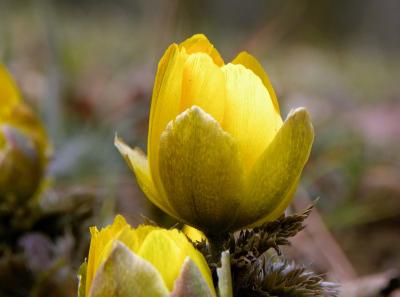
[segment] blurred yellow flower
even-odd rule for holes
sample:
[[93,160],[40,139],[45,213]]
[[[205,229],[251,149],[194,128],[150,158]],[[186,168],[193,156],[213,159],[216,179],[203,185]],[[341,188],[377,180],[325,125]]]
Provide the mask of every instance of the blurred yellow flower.
[[205,232],[207,235],[240,228],[276,218],[281,215],[292,199],[303,168],[309,156],[314,134],[307,110],[302,108],[293,110],[283,122],[281,117],[277,98],[267,75],[257,60],[245,51],[226,65],[218,52],[204,35],[197,34],[178,45],[171,44],[159,63],[154,85],[150,115],[147,158],[139,148],[131,149],[116,137],[116,145],[135,173],[139,185],[150,200],[156,205],[170,215]]
[[[168,230],[152,226],[142,225],[135,229],[128,225],[123,217],[118,214],[112,225],[108,226],[100,231],[95,227],[90,228],[91,234],[91,240],[86,273],[86,291],[85,296],[89,297],[104,296],[110,297],[115,296],[134,296],[138,297],[159,296],[169,296],[172,291],[178,296],[216,296],[210,271],[202,254],[193,247],[184,234],[175,229]],[[203,284],[202,288],[207,293],[201,292],[202,295],[194,295],[198,292],[176,292],[183,289],[178,283],[181,277],[184,286],[192,282]]]
[[18,90],[13,80],[7,70],[0,63],[0,198],[15,201],[25,200],[34,196],[41,184],[48,158],[49,150],[48,138],[44,129],[42,123],[35,113],[21,100]]

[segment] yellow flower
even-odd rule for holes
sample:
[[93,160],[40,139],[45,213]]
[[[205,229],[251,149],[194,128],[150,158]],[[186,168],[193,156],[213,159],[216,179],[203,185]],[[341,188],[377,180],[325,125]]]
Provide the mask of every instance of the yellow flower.
[[171,44],[159,63],[154,85],[149,124],[148,147],[148,159],[138,148],[132,149],[116,138],[116,145],[135,173],[139,185],[150,200],[168,214],[203,231],[208,235],[240,228],[276,218],[283,212],[292,199],[303,168],[309,156],[314,134],[307,111],[301,108],[292,111],[283,123],[277,99],[267,75],[257,60],[246,52],[241,52],[232,62],[225,64],[218,52],[204,35],[198,34],[179,44]]
[[40,186],[47,162],[49,150],[48,139],[46,133],[40,120],[37,116],[21,99],[19,93],[15,84],[7,70],[0,63],[0,198],[14,201],[17,200],[25,200],[34,196]]
[[[202,254],[193,247],[184,234],[175,229],[168,230],[152,226],[142,225],[135,229],[128,225],[123,217],[119,215],[114,220],[113,224],[99,231],[94,226],[90,229],[92,237],[90,247],[86,273],[86,297],[107,296],[126,296],[145,297],[152,296],[156,297],[167,296],[172,292],[179,296],[216,296],[210,271]],[[188,282],[199,284],[203,291],[189,292],[176,291],[183,290],[182,283],[187,286]],[[192,295],[197,293],[202,295]]]

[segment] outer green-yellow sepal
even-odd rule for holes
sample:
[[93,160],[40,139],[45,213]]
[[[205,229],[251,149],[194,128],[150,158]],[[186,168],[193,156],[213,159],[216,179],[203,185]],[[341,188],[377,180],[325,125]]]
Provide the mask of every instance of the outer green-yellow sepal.
[[138,148],[133,149],[124,143],[123,140],[116,136],[114,141],[115,145],[118,149],[124,158],[129,167],[134,171],[137,181],[139,186],[149,199],[158,207],[171,216],[176,217],[175,213],[171,209],[167,203],[167,199],[163,199],[160,193],[155,187],[150,171],[148,161],[144,153]]
[[211,297],[215,296],[210,290],[209,286],[204,279],[198,268],[195,264],[190,258],[186,258],[181,271],[179,278],[176,279],[173,292],[171,293],[170,297],[195,297],[199,296],[204,297]]
[[78,272],[78,292],[77,297],[85,297],[86,293],[86,278],[87,266],[87,262],[85,262],[81,264],[81,265]]
[[244,182],[243,177],[243,166],[239,156],[239,151],[236,143],[230,135],[222,130],[218,122],[197,106],[193,106],[178,116],[174,121],[169,123],[161,138],[159,154],[160,166],[160,175],[171,206],[179,214],[181,219],[188,222],[206,232],[212,232],[215,227],[220,231],[228,227],[231,221],[225,217],[227,213],[235,214],[243,195]]
[[44,167],[41,152],[38,148],[36,143],[27,135],[20,130],[8,125],[0,125],[0,196],[2,199],[6,198],[18,201],[20,203],[27,201],[35,194],[38,189],[42,177],[44,172]]
[[116,242],[110,255],[101,266],[97,272],[88,297],[168,297],[169,293],[160,274],[150,263],[134,254],[123,243]]
[[[290,202],[294,193],[295,186],[298,182],[301,173],[309,156],[314,137],[314,131],[307,111],[302,107],[291,112],[271,144],[268,147],[256,163],[250,174],[248,185],[247,199],[241,206],[241,221],[238,225],[249,224],[256,224],[265,219],[273,220],[281,214]],[[269,214],[266,219],[265,214]]]

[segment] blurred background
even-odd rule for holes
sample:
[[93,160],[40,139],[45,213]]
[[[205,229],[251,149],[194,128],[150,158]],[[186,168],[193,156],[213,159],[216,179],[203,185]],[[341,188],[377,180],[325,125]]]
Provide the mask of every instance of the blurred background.
[[[152,206],[137,187],[134,177],[113,145],[113,139],[116,132],[132,146],[146,147],[149,109],[153,82],[158,61],[170,42],[180,42],[195,33],[205,33],[228,63],[240,50],[247,50],[259,59],[269,74],[279,98],[284,118],[293,107],[304,106],[310,111],[316,132],[316,139],[310,160],[306,167],[293,209],[299,212],[318,197],[317,209],[308,221],[308,229],[293,240],[294,247],[287,250],[292,257],[328,275],[330,280],[351,284],[361,277],[386,276],[400,265],[400,19],[400,2],[395,0],[315,1],[256,1],[224,0],[216,1],[154,0],[14,1],[0,0],[0,60],[9,68],[17,82],[25,99],[40,115],[52,141],[54,153],[48,170],[51,186],[43,195],[43,201],[51,208],[63,206],[63,210],[74,212],[64,204],[85,200],[87,213],[80,226],[82,239],[73,241],[74,232],[69,233],[69,255],[65,260],[71,267],[70,274],[78,268],[87,253],[88,225],[104,225],[111,221],[115,213],[123,213],[134,226],[148,218],[168,227],[175,223]],[[70,278],[66,289],[54,296],[75,296],[76,279]],[[64,245],[50,236],[48,244],[51,251]],[[79,242],[84,244],[75,252]]]

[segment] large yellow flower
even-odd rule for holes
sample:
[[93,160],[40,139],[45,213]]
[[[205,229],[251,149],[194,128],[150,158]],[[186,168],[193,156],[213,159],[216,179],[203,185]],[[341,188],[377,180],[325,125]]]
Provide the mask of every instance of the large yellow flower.
[[127,297],[132,296],[139,297],[196,296],[215,297],[216,293],[213,284],[210,270],[202,254],[193,247],[184,234],[175,229],[168,230],[152,226],[141,225],[136,229],[129,226],[123,217],[118,215],[112,225],[108,226],[99,232],[95,226],[90,229],[92,235],[86,272],[85,297],[109,297],[118,296]]
[[38,117],[21,99],[17,88],[13,80],[7,70],[0,64],[0,200],[20,201],[28,199],[35,195],[41,184],[48,158],[49,150],[48,138],[41,121]]
[[148,142],[148,159],[139,148],[131,149],[117,138],[117,146],[135,173],[139,185],[152,202],[171,216],[200,229],[209,235],[224,231],[236,229],[275,218],[281,214],[290,202],[295,191],[302,170],[309,156],[314,134],[308,114],[304,108],[293,110],[283,123],[277,99],[267,75],[257,60],[246,52],[240,53],[231,63],[225,64],[218,52],[204,35],[198,34],[179,44],[171,44],[159,63],[154,85],[150,116]]

